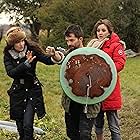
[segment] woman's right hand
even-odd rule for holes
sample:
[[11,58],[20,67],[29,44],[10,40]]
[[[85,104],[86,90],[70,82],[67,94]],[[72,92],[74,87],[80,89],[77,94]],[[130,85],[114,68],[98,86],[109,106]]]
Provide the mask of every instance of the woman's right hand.
[[30,63],[37,57],[32,55],[32,51],[28,51],[26,55],[26,57],[29,63]]

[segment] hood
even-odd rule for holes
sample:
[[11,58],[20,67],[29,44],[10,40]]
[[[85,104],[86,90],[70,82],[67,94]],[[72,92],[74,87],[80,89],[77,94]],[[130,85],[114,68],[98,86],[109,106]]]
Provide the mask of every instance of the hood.
[[122,44],[124,48],[124,51],[126,49],[126,45],[124,41],[120,40],[119,36],[115,33],[113,32],[111,35],[110,39],[107,41],[106,42],[106,46],[111,46],[109,45],[116,42],[117,44],[117,42]]
[[111,35],[110,39],[109,40],[110,43],[119,42],[120,40],[119,36],[115,33],[113,32]]

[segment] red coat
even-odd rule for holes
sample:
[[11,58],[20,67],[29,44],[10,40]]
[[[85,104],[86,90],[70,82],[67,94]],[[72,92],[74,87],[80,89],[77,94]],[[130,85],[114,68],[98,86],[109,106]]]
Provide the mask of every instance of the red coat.
[[[126,61],[126,57],[124,51],[124,45],[118,41],[120,41],[120,40],[117,34],[113,33],[112,32],[111,38],[104,43],[101,49],[102,50],[108,54],[113,60],[115,64],[117,71],[119,73],[124,67]],[[102,110],[116,110],[121,109],[122,101],[120,86],[119,74],[118,74],[117,81],[116,85],[114,90],[109,97],[102,102]]]

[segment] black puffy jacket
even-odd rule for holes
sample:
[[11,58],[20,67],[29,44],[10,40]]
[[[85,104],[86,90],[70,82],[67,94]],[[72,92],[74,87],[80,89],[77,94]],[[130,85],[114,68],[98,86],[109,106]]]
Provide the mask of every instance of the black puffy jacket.
[[37,62],[39,61],[47,65],[52,65],[54,64],[51,59],[52,58],[48,57],[45,55],[36,51],[32,50],[31,47],[27,46],[27,51],[33,51],[33,55],[37,56],[36,57],[31,64],[30,67],[25,64],[26,58],[27,57],[19,58],[14,58],[8,51],[4,53],[4,63],[6,71],[9,77],[13,78],[13,82],[11,88],[7,91],[10,97],[10,118],[14,120],[23,118],[24,111],[26,107],[27,101],[31,100],[34,109],[39,119],[43,117],[45,114],[45,110],[42,92],[42,88],[40,83],[36,76],[35,71]]

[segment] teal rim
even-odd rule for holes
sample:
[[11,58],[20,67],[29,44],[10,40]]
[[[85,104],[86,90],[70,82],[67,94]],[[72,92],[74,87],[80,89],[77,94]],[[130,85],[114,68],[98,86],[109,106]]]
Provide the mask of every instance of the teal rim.
[[[104,100],[111,94],[115,87],[117,80],[117,73],[115,65],[113,61],[109,55],[103,51],[99,49],[95,48],[81,48],[77,49],[68,54],[64,60],[61,66],[60,71],[60,83],[62,88],[66,95],[74,101],[82,104],[95,104],[103,101]],[[72,56],[79,55],[79,54],[88,55],[95,54],[103,58],[104,58],[104,59],[109,66],[110,64],[112,75],[112,80],[110,85],[107,89],[106,87],[104,94],[98,97],[91,98],[89,96],[87,100],[87,97],[76,96],[76,95],[72,93],[71,87],[69,85],[67,80],[64,75],[65,75],[66,65],[69,60]]]

